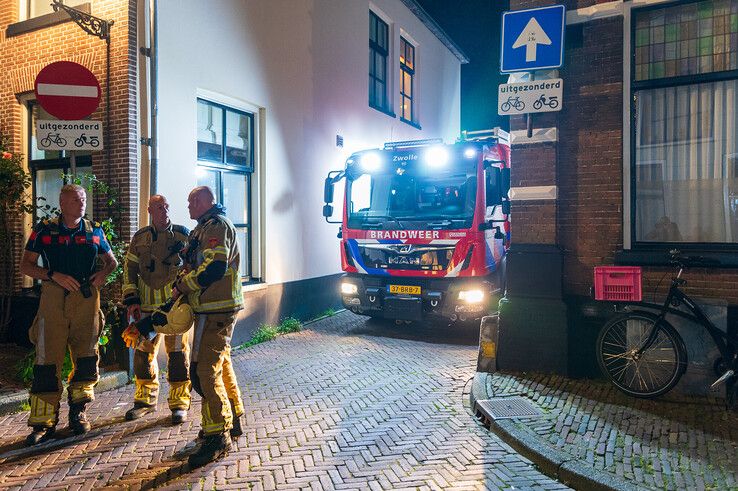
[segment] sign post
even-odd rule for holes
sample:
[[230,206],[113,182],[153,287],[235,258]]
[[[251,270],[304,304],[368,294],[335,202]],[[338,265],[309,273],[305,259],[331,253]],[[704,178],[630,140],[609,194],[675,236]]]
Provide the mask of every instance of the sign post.
[[[535,82],[535,70],[555,69],[561,67],[563,63],[564,35],[566,13],[564,5],[555,5],[546,7],[508,12],[503,13],[502,22],[501,58],[500,63],[501,73],[530,72],[530,85]],[[540,94],[535,108],[532,102],[527,106],[518,96],[502,100],[498,99],[498,115],[527,113],[527,132],[529,139],[532,135],[532,112],[560,111],[562,104],[562,91],[555,94]],[[498,96],[508,88],[519,84],[502,84],[499,89]],[[558,88],[562,87],[561,79],[557,79],[559,83]]]
[[102,122],[83,120],[97,109],[101,96],[100,85],[93,73],[83,66],[69,61],[59,61],[45,66],[36,77],[34,85],[36,100],[45,111],[63,121],[41,120],[36,121],[36,131],[38,148],[42,150],[67,150],[70,154],[71,173],[76,176],[76,150],[102,150]]

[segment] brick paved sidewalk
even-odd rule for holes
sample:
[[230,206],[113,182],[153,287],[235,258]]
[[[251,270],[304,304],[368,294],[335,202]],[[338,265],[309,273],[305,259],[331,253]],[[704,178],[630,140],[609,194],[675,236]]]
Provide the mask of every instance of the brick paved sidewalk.
[[738,413],[726,411],[721,400],[668,395],[658,400],[641,400],[628,397],[604,381],[572,380],[557,376],[499,373],[476,375],[474,396],[479,399],[520,395],[529,399],[545,413],[541,418],[522,418],[492,422],[492,428],[515,446],[527,447],[529,457],[544,469],[548,467],[554,475],[577,486],[576,478],[567,479],[562,469],[569,467],[587,475],[591,485],[603,484],[607,487],[633,489],[695,489],[738,490]]
[[[421,343],[431,328],[397,327],[406,339],[388,338],[363,317],[343,313],[310,325],[306,330],[234,352],[233,361],[246,401],[246,432],[225,459],[193,471],[185,464],[199,428],[200,400],[195,396],[188,423],[171,427],[165,397],[161,397],[157,412],[136,421],[124,422],[124,412],[132,404],[133,390],[131,386],[100,394],[90,410],[92,432],[78,437],[62,433],[56,440],[32,449],[21,446],[27,431],[25,413],[0,417],[0,489],[208,489],[524,489],[557,490],[567,487],[547,477],[476,421],[466,406],[477,355],[476,345]],[[63,405],[60,427],[66,426],[66,404]]]

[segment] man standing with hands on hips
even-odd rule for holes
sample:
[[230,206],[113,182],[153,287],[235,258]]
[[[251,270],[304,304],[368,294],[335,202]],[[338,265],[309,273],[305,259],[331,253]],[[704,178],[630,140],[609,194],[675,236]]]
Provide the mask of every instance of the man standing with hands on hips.
[[197,220],[197,225],[189,236],[185,259],[188,273],[179,277],[174,285],[173,299],[185,294],[195,314],[195,327],[191,361],[192,382],[194,390],[202,396],[202,432],[204,440],[198,451],[189,457],[190,468],[200,467],[223,456],[231,449],[231,436],[240,436],[242,432],[241,417],[244,412],[243,404],[230,359],[230,344],[237,312],[243,308],[240,272],[240,253],[234,226],[226,216],[224,207],[216,202],[212,190],[205,186],[192,189],[188,197],[190,217]]
[[[83,187],[69,184],[62,187],[59,198],[61,214],[58,218],[43,221],[35,227],[27,243],[19,268],[23,274],[43,281],[39,309],[29,334],[36,349],[32,386],[30,390],[30,413],[28,423],[34,430],[26,439],[27,445],[34,445],[46,440],[53,435],[58,421],[60,401],[62,392],[61,371],[68,345],[73,366],[68,385],[69,426],[74,434],[86,433],[91,428],[85,413],[86,404],[94,399],[94,387],[98,380],[98,338],[103,327],[100,312],[100,288],[105,284],[107,276],[117,267],[117,263],[100,225],[83,218],[86,208],[86,195]],[[96,272],[98,256],[102,259],[102,268]],[[39,255],[43,261],[43,266],[38,266]]]
[[[133,237],[124,261],[123,302],[128,307],[128,317],[138,322],[142,315],[149,315],[172,297],[172,285],[183,265],[182,254],[190,231],[184,226],[172,224],[169,217],[169,204],[163,195],[152,195],[149,201],[148,208],[152,225],[141,228]],[[187,333],[174,335],[159,335],[150,341],[142,337],[138,338],[134,354],[134,369],[136,388],[133,407],[126,412],[126,419],[135,420],[155,410],[159,391],[157,353],[163,337],[168,359],[168,371],[169,391],[168,404],[171,411],[173,424],[182,424],[186,419],[190,404],[189,349],[189,337]]]

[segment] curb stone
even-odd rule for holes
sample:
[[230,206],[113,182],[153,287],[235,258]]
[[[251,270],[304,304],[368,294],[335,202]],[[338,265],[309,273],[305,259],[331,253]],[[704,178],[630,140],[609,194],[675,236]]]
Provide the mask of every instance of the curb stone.
[[487,392],[487,381],[488,373],[476,372],[474,378],[470,395],[470,401],[475,413],[489,428],[493,432],[516,451],[533,462],[543,473],[564,483],[576,489],[585,489],[595,491],[624,491],[636,489],[637,485],[626,481],[611,474],[594,469],[560,450],[541,442],[537,437],[524,430],[519,428],[515,421],[509,419],[497,420],[486,418],[477,406],[476,401],[495,397]]
[[[100,378],[95,388],[96,393],[119,388],[129,383],[127,372],[120,370],[101,373]],[[28,390],[24,390],[5,395],[0,397],[0,416],[6,415],[22,411],[22,405],[28,401]],[[66,385],[62,394],[62,399],[66,398]]]

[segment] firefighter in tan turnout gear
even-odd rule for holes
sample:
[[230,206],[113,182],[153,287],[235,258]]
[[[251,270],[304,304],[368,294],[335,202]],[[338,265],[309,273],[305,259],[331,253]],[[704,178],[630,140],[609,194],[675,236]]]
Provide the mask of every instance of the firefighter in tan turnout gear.
[[[20,267],[21,273],[43,282],[39,308],[29,335],[36,348],[32,386],[30,390],[30,412],[28,424],[34,429],[25,441],[31,446],[46,440],[53,435],[58,421],[60,401],[62,393],[61,373],[67,347],[74,367],[69,377],[68,395],[69,409],[69,426],[74,434],[83,434],[91,429],[85,413],[86,404],[94,399],[94,387],[98,380],[98,340],[104,323],[100,311],[100,288],[105,284],[107,276],[117,267],[117,263],[100,225],[83,218],[86,207],[85,189],[76,185],[64,185],[61,190],[59,198],[61,214],[58,218],[44,221],[34,228],[25,248]],[[96,272],[98,258],[102,259],[102,268]],[[43,267],[38,266],[39,255],[42,259]]]
[[[134,235],[124,260],[123,303],[128,306],[128,318],[138,322],[142,315],[148,316],[172,297],[172,285],[183,265],[181,254],[185,248],[189,230],[183,226],[172,224],[169,215],[169,204],[164,196],[154,195],[149,200],[148,209],[152,224],[141,229]],[[136,387],[133,407],[126,412],[126,419],[131,420],[137,419],[156,409],[159,389],[157,354],[163,338],[168,360],[168,373],[169,389],[168,404],[171,411],[173,424],[181,424],[186,420],[191,398],[190,394],[191,386],[189,374],[189,332],[176,335],[158,335],[152,340],[141,337],[135,342],[134,369]]]
[[190,235],[185,260],[189,272],[179,277],[175,283],[174,296],[185,295],[195,314],[195,324],[193,348],[191,360],[193,388],[202,396],[202,433],[204,440],[198,451],[189,457],[190,467],[198,467],[225,455],[231,447],[231,436],[241,436],[242,430],[241,417],[245,411],[230,357],[230,342],[234,327],[237,312],[243,308],[240,272],[240,254],[234,226],[225,215],[225,209],[216,203],[212,189],[203,186],[194,189],[188,196],[190,217],[197,220],[197,225]]

